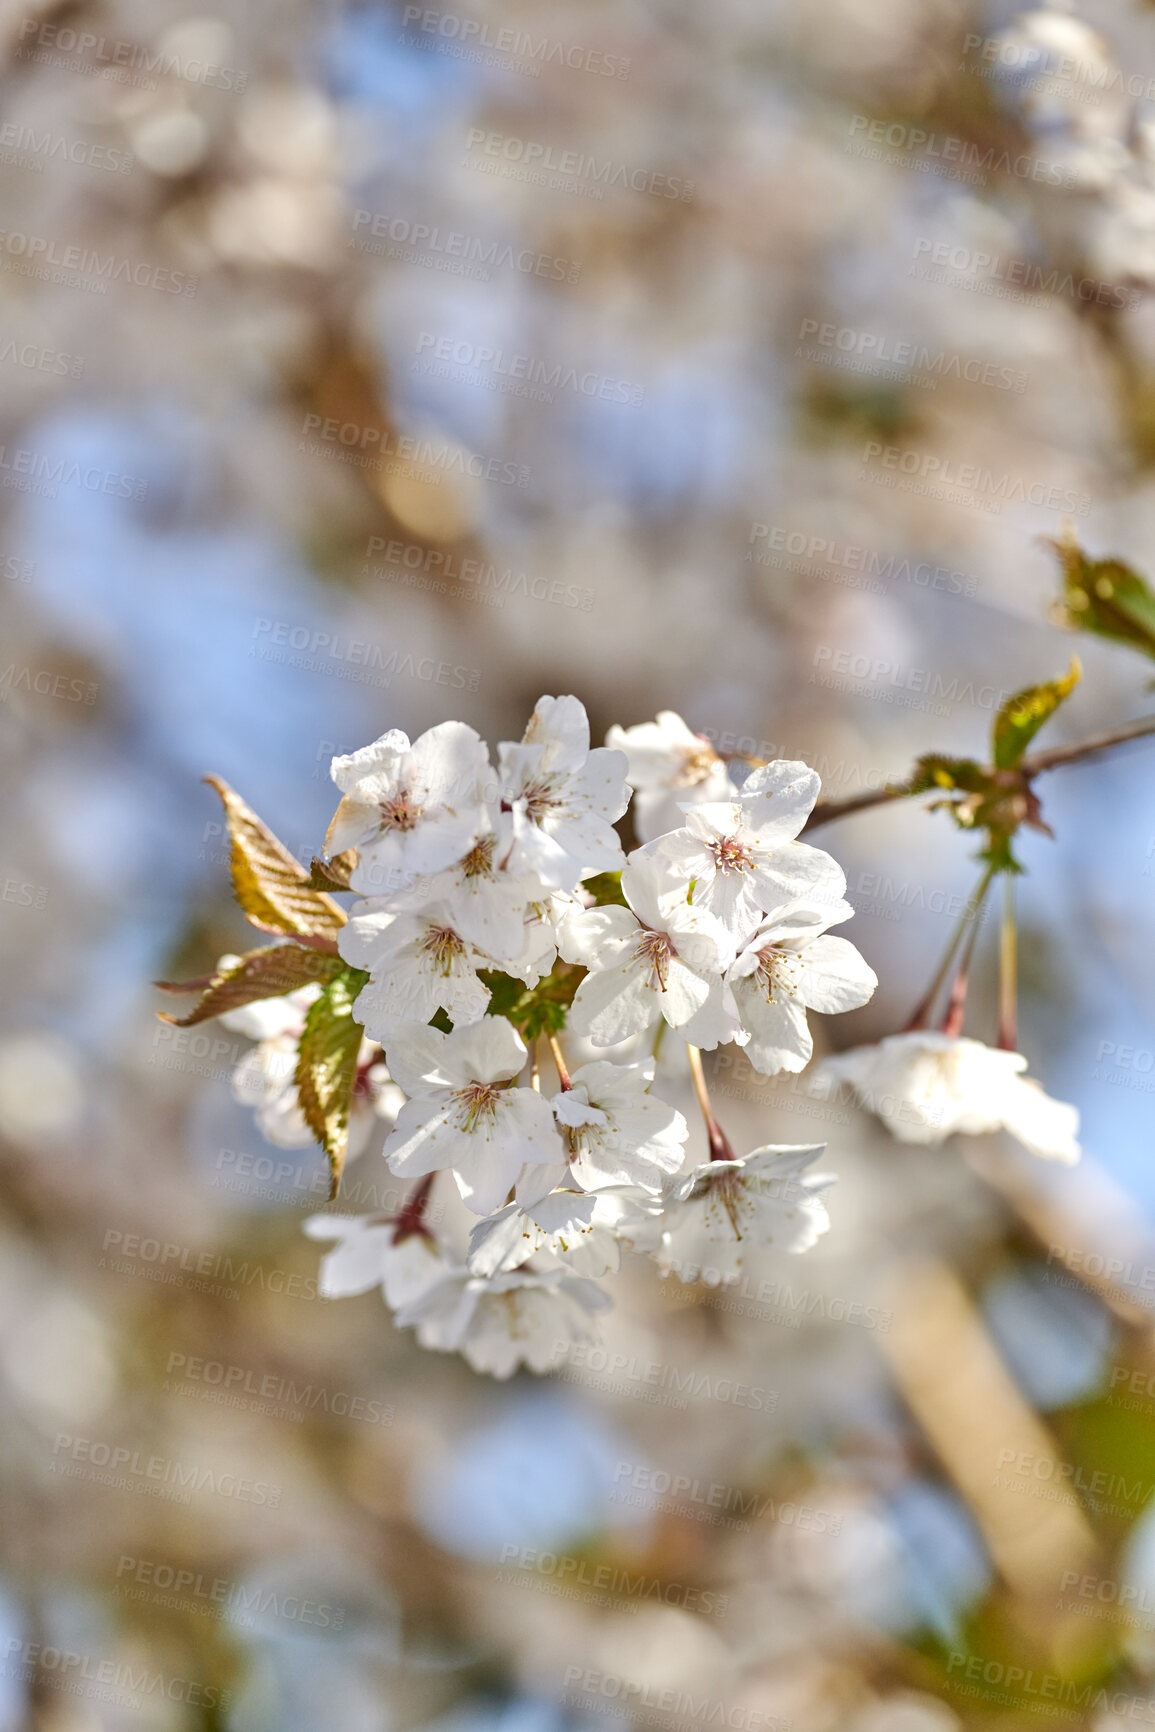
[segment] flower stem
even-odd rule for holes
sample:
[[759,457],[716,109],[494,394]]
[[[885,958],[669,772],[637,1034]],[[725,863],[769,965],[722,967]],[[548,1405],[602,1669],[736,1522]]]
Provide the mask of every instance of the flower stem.
[[434,1237],[424,1223],[424,1216],[437,1172],[431,1172],[419,1180],[394,1219],[393,1243],[398,1244],[410,1236],[419,1235],[429,1238]]
[[979,931],[981,927],[982,907],[980,899],[950,995],[940,1031],[954,1039],[961,1035],[964,1022],[970,968]]
[[971,920],[977,919],[994,873],[994,866],[988,866],[958,920],[938,969],[930,985],[902,1032],[912,1032],[926,1027],[932,1014],[934,1003],[947,977]]
[[713,1114],[704,1075],[700,1051],[696,1046],[687,1042],[687,1052],[690,1071],[696,1097],[704,1119],[710,1150],[710,1160],[735,1160],[732,1148]]
[[536,1038],[531,1042],[530,1053],[531,1076],[530,1085],[535,1092],[541,1093],[541,1086],[539,1056],[539,1043]]
[[572,1083],[559,1042],[555,1034],[549,1033],[547,1037],[550,1049],[558,1074],[560,1086],[563,1091],[571,1090]]
[[1000,933],[999,1016],[997,1045],[1001,1050],[1018,1051],[1017,1020],[1017,935],[1015,913],[1015,891],[1014,876],[1008,872],[1004,880],[1003,912]]

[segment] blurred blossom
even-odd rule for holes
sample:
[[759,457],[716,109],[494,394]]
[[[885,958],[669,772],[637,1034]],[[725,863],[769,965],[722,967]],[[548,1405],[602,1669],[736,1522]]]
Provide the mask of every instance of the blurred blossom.
[[568,1398],[550,1393],[521,1393],[499,1417],[457,1439],[453,1447],[425,1466],[416,1491],[417,1507],[425,1529],[446,1548],[467,1558],[494,1559],[511,1545],[550,1549],[573,1542],[607,1525],[630,1527],[645,1523],[645,1514],[610,1499],[625,1442],[608,1424],[585,1412]]
[[1002,1273],[984,1289],[983,1311],[999,1347],[1017,1381],[1034,1405],[1043,1410],[1066,1406],[1088,1395],[1100,1385],[1113,1335],[1109,1313],[1088,1294],[1072,1286],[1058,1286],[1038,1264]]
[[47,1033],[29,1033],[0,1039],[0,1130],[13,1140],[34,1145],[41,1139],[57,1137],[78,1127],[85,1110],[86,1095],[77,1051],[64,1040]]

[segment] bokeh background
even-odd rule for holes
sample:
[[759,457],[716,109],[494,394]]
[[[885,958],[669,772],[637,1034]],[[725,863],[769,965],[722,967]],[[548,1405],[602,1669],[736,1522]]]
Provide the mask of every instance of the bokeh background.
[[[322,1303],[301,1222],[325,1200],[321,1155],[266,1146],[228,1085],[247,1043],[212,1026],[180,1036],[157,1020],[152,980],[199,973],[242,942],[208,770],[228,778],[306,860],[333,810],[328,760],[396,725],[415,733],[448,715],[514,739],[541,691],[579,693],[600,735],[671,706],[726,749],[807,758],[833,797],[877,786],[927,748],[982,753],[998,695],[1067,666],[1049,537],[1069,519],[1090,548],[1152,566],[1155,537],[1155,13],[1125,0],[1026,14],[952,0],[814,0],[808,5],[571,0],[439,10],[356,0],[2,5],[0,499],[3,1034],[0,1045],[1,1726],[51,1732],[551,1731],[621,1725],[876,1732],[1155,1723],[1154,754],[1141,746],[1053,774],[1042,789],[1055,837],[1024,844],[1022,1047],[1046,1087],[1082,1110],[1085,1163],[1058,1175],[997,1141],[903,1149],[865,1115],[722,1059],[713,1085],[735,1141],[827,1141],[834,1229],[806,1259],[766,1259],[736,1294],[677,1289],[640,1264],[617,1281],[603,1349],[554,1378],[495,1384],[396,1333],[378,1297]],[[844,819],[821,837],[847,868],[856,939],[882,980],[868,1009],[817,1029],[819,1051],[892,1033],[917,1000],[976,872],[965,838],[915,805]],[[1047,736],[1073,740],[1143,713],[1150,664],[1087,639],[1084,681]],[[387,1208],[396,1189],[374,1145],[348,1171],[346,1208]],[[993,932],[980,947],[969,1031],[993,1039]]]

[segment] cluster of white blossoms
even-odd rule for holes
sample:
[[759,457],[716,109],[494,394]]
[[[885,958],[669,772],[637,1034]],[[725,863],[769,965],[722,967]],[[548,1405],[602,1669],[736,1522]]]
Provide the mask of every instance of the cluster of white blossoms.
[[[617,1269],[623,1251],[643,1252],[687,1281],[734,1281],[752,1247],[804,1251],[829,1225],[819,1193],[830,1181],[808,1172],[822,1148],[768,1149],[687,1166],[687,1119],[655,1091],[655,1036],[668,1026],[696,1049],[736,1042],[765,1073],[802,1069],[812,1053],[807,1010],[838,1011],[865,1003],[877,982],[855,949],[827,929],[851,916],[842,872],[830,856],[797,840],[819,792],[818,776],[800,763],[770,763],[737,783],[712,748],[670,712],[591,749],[587,714],[576,697],[541,698],[521,742],[500,744],[495,769],[483,741],[463,723],[443,722],[412,743],[396,730],[331,766],[342,797],[327,838],[330,854],[357,851],[349,885],[359,896],[338,939],[342,960],[367,975],[353,1008],[368,1041],[383,1048],[388,1077],[403,1099],[383,1151],[392,1173],[416,1183],[412,1201],[396,1217],[320,1215],[307,1224],[311,1236],[336,1241],[321,1263],[321,1292],[334,1297],[381,1288],[399,1326],[412,1326],[425,1347],[462,1352],[476,1369],[506,1377],[519,1365],[547,1370],[565,1343],[588,1336],[609,1299],[597,1281]],[[477,1225],[456,1250],[435,1237],[424,1213],[429,1184],[446,1172]],[[559,1007],[534,1035],[508,1006],[511,993]],[[627,857],[614,827],[634,795],[642,844]],[[593,1055],[570,1074],[555,1036],[561,1027]]]
[[[520,1366],[547,1371],[572,1342],[589,1337],[609,1300],[600,1283],[629,1251],[652,1257],[662,1274],[713,1285],[738,1280],[752,1251],[805,1252],[830,1225],[821,1194],[833,1180],[812,1171],[823,1146],[760,1147],[736,1157],[710,1110],[698,1051],[734,1043],[763,1074],[802,1071],[813,1054],[808,1012],[838,1013],[866,1004],[878,981],[855,947],[828,930],[851,916],[843,872],[830,855],[799,840],[820,791],[815,771],[785,760],[735,771],[671,711],[591,749],[587,713],[575,697],[542,697],[520,742],[500,744],[495,769],[483,740],[462,722],[443,722],[412,742],[397,730],[331,765],[342,796],[327,837],[330,858],[341,855],[355,900],[335,941],[363,1035],[348,1119],[354,1145],[385,1119],[384,1159],[414,1189],[396,1215],[316,1215],[305,1230],[332,1245],[321,1262],[320,1291],[335,1298],[380,1288],[398,1323],[431,1349],[461,1352],[476,1369],[504,1378]],[[920,1031],[826,1061],[828,1079],[847,1081],[902,1139],[934,1142],[952,1133],[1009,1129],[1038,1154],[1074,1160],[1077,1117],[1021,1075],[1025,1060],[974,1041]],[[308,1142],[293,1065],[306,1011],[321,989],[311,986],[228,1013],[227,1024],[258,1039],[234,1081],[271,1139]],[[657,1091],[672,1074],[670,1030],[682,1039],[705,1122],[708,1160],[691,1154],[687,1119]],[[437,1174],[450,1175],[473,1226],[456,1244],[433,1233],[426,1205]],[[615,826],[632,801],[640,845],[626,856]],[[559,1036],[571,1044],[572,1075]]]

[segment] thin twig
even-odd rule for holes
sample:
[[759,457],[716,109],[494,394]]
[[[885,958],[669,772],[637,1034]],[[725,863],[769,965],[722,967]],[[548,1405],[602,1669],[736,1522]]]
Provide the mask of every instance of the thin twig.
[[[1097,753],[1134,740],[1155,735],[1155,716],[1144,718],[1084,741],[1025,756],[1019,767],[1026,780],[1052,769],[1083,760]],[[840,800],[819,801],[804,827],[804,831],[920,792],[933,793],[934,789],[917,789],[909,782],[889,783],[884,787]]]

